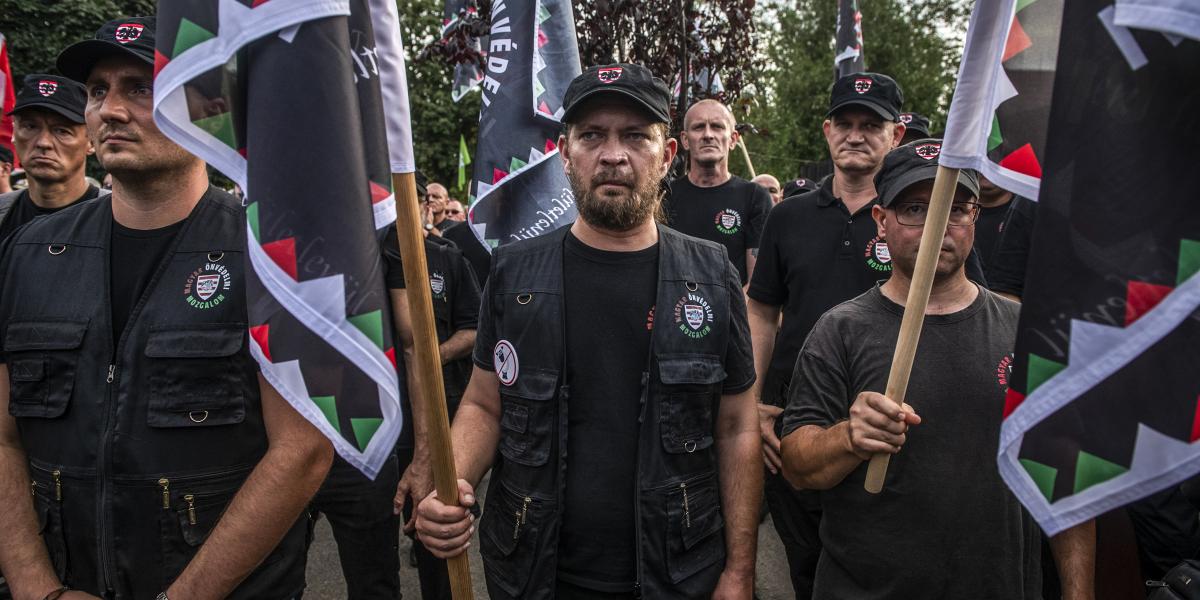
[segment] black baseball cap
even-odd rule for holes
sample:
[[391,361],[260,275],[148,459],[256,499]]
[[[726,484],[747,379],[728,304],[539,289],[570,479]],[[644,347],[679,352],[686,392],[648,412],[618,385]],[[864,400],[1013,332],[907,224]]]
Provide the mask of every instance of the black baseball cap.
[[105,23],[96,33],[93,39],[78,42],[68,47],[59,54],[56,61],[57,69],[69,78],[81,82],[85,82],[92,68],[99,60],[111,56],[131,56],[153,66],[155,61],[155,16],[116,19]]
[[872,110],[888,121],[898,122],[901,107],[903,103],[903,94],[898,84],[889,76],[877,73],[859,72],[839,78],[831,88],[830,105],[827,116],[832,115],[843,108],[854,105],[862,106]]
[[7,147],[3,145],[0,145],[0,162],[7,163],[13,163],[13,152]]
[[783,185],[783,197],[785,198],[807,192],[817,190],[817,182],[811,179],[803,178],[799,178],[788,181]]
[[[911,185],[928,180],[934,180],[936,176],[942,140],[933,138],[924,138],[898,147],[890,151],[885,157],[882,167],[873,180],[879,197],[879,202],[882,207],[889,207],[902,192]],[[957,184],[977,198],[979,194],[978,175],[973,169],[960,169]]]
[[658,122],[670,123],[669,109],[671,100],[671,94],[665,82],[655,76],[646,68],[638,64],[619,63],[589,67],[572,81],[565,91],[563,100],[564,112],[562,120],[565,124],[571,122],[578,108],[589,98],[602,94],[620,94],[634,101],[642,107]]
[[29,108],[43,108],[61,115],[80,125],[86,121],[83,115],[86,103],[86,91],[84,86],[78,82],[64,77],[46,74],[31,74],[25,76],[16,94],[16,101],[13,109],[6,114],[10,115]]
[[913,112],[905,112],[899,114],[899,122],[905,125],[907,131],[915,132],[922,138],[930,138],[930,120],[923,115]]

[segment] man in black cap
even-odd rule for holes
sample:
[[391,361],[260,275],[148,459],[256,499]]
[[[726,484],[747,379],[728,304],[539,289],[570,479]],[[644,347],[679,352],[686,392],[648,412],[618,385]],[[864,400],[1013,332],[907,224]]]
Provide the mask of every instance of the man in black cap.
[[333,454],[331,444],[262,379],[247,346],[245,216],[236,200],[209,185],[204,163],[162,135],[152,119],[154,18],[129,18],[105,24],[93,39],[69,47],[58,57],[58,70],[86,85],[88,101],[84,115],[100,164],[114,176],[113,193],[35,220],[8,238],[0,252],[0,360],[0,531],[0,566],[18,598],[296,598],[304,589],[306,526],[300,515],[327,472]]
[[905,132],[901,143],[906,144],[918,139],[928,138],[931,137],[930,126],[930,122],[928,118],[918,113],[912,112],[902,112],[899,116],[899,122],[905,125]]
[[[579,217],[570,228],[497,248],[482,305],[471,379],[451,429],[462,504],[474,505],[473,489],[491,466],[491,480],[479,530],[489,592],[492,599],[605,598],[751,599],[761,485],[755,407],[749,392],[754,376],[739,275],[721,245],[686,236],[654,223],[663,180],[677,146],[667,133],[671,95],[666,85],[639,65],[617,64],[589,68],[572,82],[565,93],[560,155],[578,201]],[[447,506],[430,494],[418,506],[417,531],[433,554],[446,557],[462,553],[475,528],[467,508]]]
[[796,598],[808,600],[812,592],[812,578],[820,551],[820,507],[817,493],[795,490],[780,476],[778,422],[800,346],[821,313],[864,292],[889,273],[893,266],[886,242],[877,235],[870,211],[876,200],[873,178],[888,151],[900,143],[905,127],[898,120],[904,96],[894,80],[883,74],[859,73],[840,78],[832,88],[829,111],[823,126],[835,172],[820,183],[818,190],[785,200],[772,211],[763,232],[756,271],[748,290],[748,312],[754,343],[764,460],[767,469],[765,493],[772,520],[786,551]]
[[787,198],[800,195],[804,193],[816,190],[818,186],[817,182],[811,179],[805,178],[796,178],[798,179],[790,180],[783,185],[781,201]]
[[[890,151],[875,181],[881,198],[870,210],[880,235],[887,237],[894,267],[887,281],[827,312],[812,329],[799,355],[783,421],[783,466],[786,477],[799,487],[819,490],[824,515],[820,531],[823,547],[812,594],[818,598],[1041,598],[1040,537],[1036,526],[1001,479],[995,461],[1007,385],[995,373],[1009,356],[1015,340],[1019,306],[967,279],[964,266],[973,243],[974,223],[979,213],[977,176],[972,170],[961,170],[925,316],[925,332],[917,352],[903,408],[883,396],[927,214],[940,151],[940,140],[926,139]],[[1094,527],[1088,523],[1052,539],[1066,599],[1091,598],[1094,563]],[[874,496],[863,489],[868,459],[875,453],[893,453],[884,492]]]
[[17,94],[12,114],[14,126],[13,141],[17,156],[24,168],[28,185],[26,190],[0,195],[0,240],[6,238],[14,231],[35,217],[56,212],[76,202],[97,197],[100,191],[85,180],[86,157],[95,151],[88,137],[83,112],[87,101],[83,84],[63,77],[43,74],[25,76]]
[[14,164],[14,156],[12,151],[6,146],[0,144],[0,194],[6,194],[12,192],[11,179],[10,179]]

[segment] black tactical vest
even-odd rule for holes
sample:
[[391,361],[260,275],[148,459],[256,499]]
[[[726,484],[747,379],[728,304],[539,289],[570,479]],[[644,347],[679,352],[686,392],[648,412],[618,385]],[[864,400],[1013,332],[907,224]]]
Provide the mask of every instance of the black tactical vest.
[[[35,511],[54,566],[66,585],[108,598],[143,600],[165,590],[188,564],[267,447],[254,359],[248,354],[244,271],[245,215],[234,198],[211,188],[184,224],[129,317],[127,328],[113,340],[109,300],[110,265],[111,201],[107,195],[39,219],[14,235],[5,258],[0,310],[10,382],[10,408],[30,463]],[[292,598],[303,589],[305,530],[300,522],[230,598]]]
[[[730,296],[743,291],[726,287],[728,258],[723,247],[660,227],[657,307],[643,381],[637,463],[635,507],[638,557],[634,595],[658,599],[709,598],[724,566],[725,550],[714,441],[714,426],[725,378],[724,357],[730,334]],[[520,598],[532,600],[553,597],[565,475],[569,465],[566,441],[570,391],[565,383],[565,335],[562,270],[565,227],[534,240],[497,249],[483,310],[492,310],[497,343],[494,351],[502,405],[499,457],[493,469],[479,530],[489,592],[493,599]]]

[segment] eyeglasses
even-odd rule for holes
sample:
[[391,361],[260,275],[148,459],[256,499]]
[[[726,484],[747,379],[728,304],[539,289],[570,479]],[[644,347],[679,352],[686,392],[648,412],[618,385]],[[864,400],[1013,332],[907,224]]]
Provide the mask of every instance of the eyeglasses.
[[[902,225],[911,226],[924,226],[929,209],[929,204],[922,202],[903,202],[894,207],[897,221]],[[949,216],[948,225],[957,226],[966,226],[975,222],[979,214],[979,204],[975,202],[954,202],[951,207]]]

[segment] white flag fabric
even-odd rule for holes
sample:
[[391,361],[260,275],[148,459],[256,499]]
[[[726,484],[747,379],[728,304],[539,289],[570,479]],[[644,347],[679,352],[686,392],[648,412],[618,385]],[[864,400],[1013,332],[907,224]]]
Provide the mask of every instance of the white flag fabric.
[[1115,0],[1115,8],[1114,21],[1117,26],[1160,31],[1166,34],[1200,40],[1200,0]]

